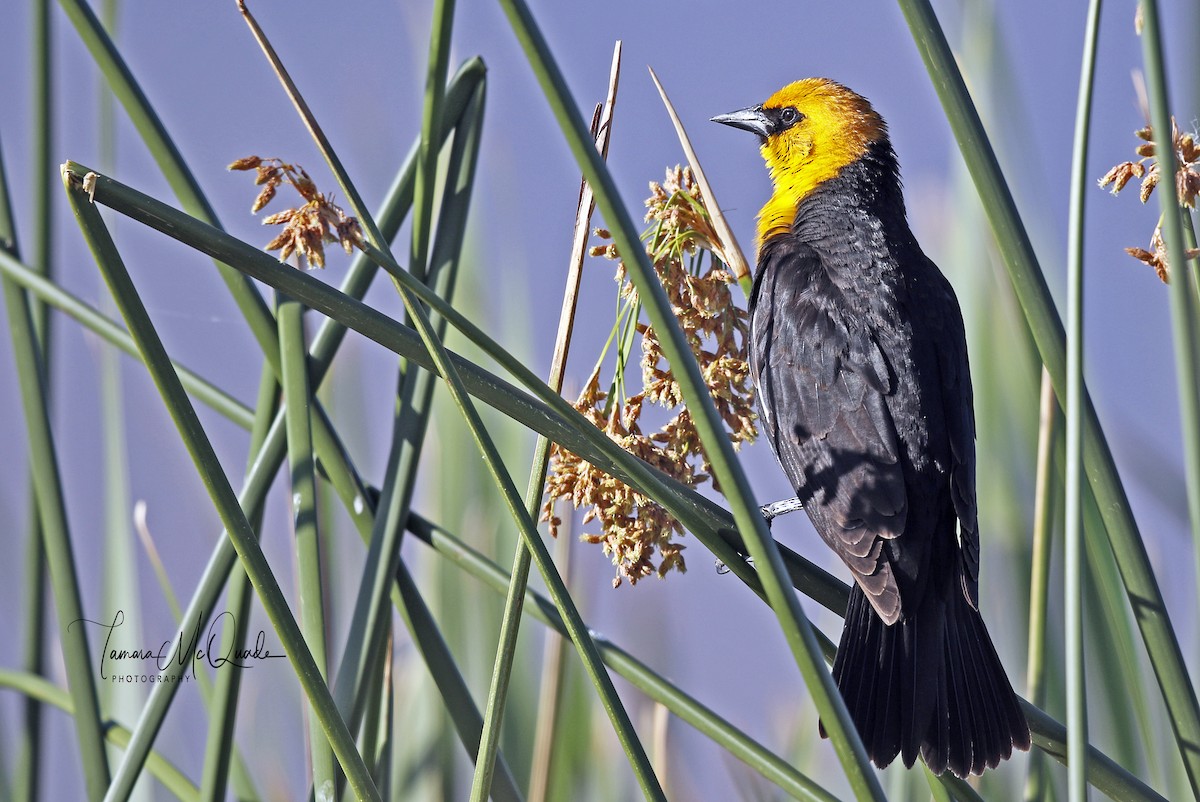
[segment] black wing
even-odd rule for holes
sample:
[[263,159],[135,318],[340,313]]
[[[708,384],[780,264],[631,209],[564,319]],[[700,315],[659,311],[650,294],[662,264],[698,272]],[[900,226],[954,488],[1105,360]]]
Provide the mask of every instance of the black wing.
[[978,609],[979,548],[976,491],[975,424],[973,406],[973,394],[963,321],[957,300],[951,287],[934,265],[926,260],[928,271],[936,277],[933,289],[935,296],[929,304],[944,311],[939,317],[939,330],[935,332],[937,347],[938,375],[950,454],[950,494],[958,525],[958,539],[962,572],[962,590],[973,607]]
[[896,430],[886,399],[894,390],[895,378],[880,344],[864,322],[851,320],[838,300],[841,289],[834,285],[811,247],[785,236],[763,248],[755,288],[751,332],[751,358],[754,381],[758,389],[764,432],[820,535],[846,563],[884,621],[890,624],[900,618],[901,598],[887,542],[904,533],[910,508]]

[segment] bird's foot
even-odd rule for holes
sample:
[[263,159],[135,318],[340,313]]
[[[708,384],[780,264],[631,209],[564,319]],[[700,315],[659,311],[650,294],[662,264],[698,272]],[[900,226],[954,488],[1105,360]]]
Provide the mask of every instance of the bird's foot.
[[[797,496],[787,499],[777,501],[760,507],[760,512],[769,527],[775,517],[792,512],[803,509],[803,504]],[[731,570],[727,564],[718,559],[716,563],[717,574],[727,574]],[[743,558],[747,564],[753,565],[752,560],[748,554]]]
[[778,501],[760,507],[760,512],[770,528],[770,525],[775,517],[803,509],[803,504],[800,499],[796,497],[791,498]]
[[[718,575],[724,575],[729,573],[733,570],[723,561],[718,558],[715,562],[716,571]],[[753,560],[749,555],[743,556],[743,561],[748,565],[753,566]]]

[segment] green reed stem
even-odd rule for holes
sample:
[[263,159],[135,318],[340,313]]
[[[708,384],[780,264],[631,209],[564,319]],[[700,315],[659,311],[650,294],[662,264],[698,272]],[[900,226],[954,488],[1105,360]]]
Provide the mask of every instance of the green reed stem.
[[[1047,667],[1046,663],[1050,573],[1053,542],[1055,473],[1053,463],[1054,447],[1060,424],[1060,412],[1048,373],[1043,369],[1041,373],[1040,420],[1037,450],[1032,556],[1030,574],[1030,604],[1026,685],[1030,703],[1039,708],[1045,708],[1047,694]],[[1032,752],[1030,756],[1027,778],[1023,796],[1024,802],[1036,802],[1049,798],[1051,782],[1045,757],[1041,752]]]
[[1067,248],[1068,320],[1066,342],[1066,382],[1065,547],[1064,552],[1065,574],[1064,589],[1068,747],[1068,800],[1082,802],[1087,798],[1087,721],[1083,610],[1084,542],[1083,531],[1083,457],[1082,424],[1084,401],[1083,364],[1083,273],[1086,194],[1091,188],[1087,165],[1092,101],[1101,0],[1091,0],[1087,16],[1072,158]]
[[700,370],[647,255],[626,206],[620,200],[613,179],[595,149],[563,77],[527,5],[521,0],[501,0],[502,6],[522,46],[577,161],[595,193],[597,204],[609,226],[642,302],[689,407],[714,475],[731,507],[738,530],[745,541],[770,604],[828,732],[854,792],[858,799],[883,800],[884,794],[831,675],[823,663],[820,645],[811,625],[791,587],[778,546],[770,535],[747,479],[738,462]]
[[[379,799],[379,795],[314,660],[265,557],[178,378],[172,372],[169,359],[104,224],[82,185],[66,168],[62,174],[72,208],[135,340],[193,459],[238,554],[290,659],[296,674],[355,793],[366,799]],[[125,798],[136,774],[121,771],[109,791],[110,798]]]
[[[729,555],[731,569],[753,589],[757,588],[754,569],[742,560],[734,549],[739,544],[730,514],[710,500],[653,469],[614,444],[567,403],[489,339],[469,334],[474,342],[485,344],[520,375],[522,382],[537,394],[536,399],[458,355],[450,355],[470,392],[480,400],[660,502],[721,559]],[[225,259],[250,276],[284,292],[420,366],[431,370],[433,363],[416,333],[372,308],[296,270],[281,266],[275,258],[102,175],[95,181],[95,200],[216,258]],[[793,587],[829,609],[843,611],[848,591],[846,585],[781,545]],[[1089,780],[1100,790],[1115,788],[1132,799],[1161,799],[1155,792],[1094,749],[1091,753]],[[1037,744],[1062,762],[1065,755],[1065,727],[1029,705],[1024,706]],[[73,163],[67,167],[81,176],[89,170]],[[429,302],[440,314],[443,310],[436,296]],[[832,644],[825,644],[824,653],[832,654]],[[456,318],[446,315],[453,326]]]
[[[1145,0],[1141,5],[1143,23],[1142,40],[1150,118],[1156,144],[1155,157],[1163,180],[1158,189],[1163,235],[1169,265],[1179,267],[1170,271],[1170,293],[1179,395],[1189,519],[1197,566],[1200,570],[1200,350],[1200,325],[1198,321],[1196,275],[1187,267],[1184,218],[1174,181],[1178,168],[1172,135],[1174,127],[1170,109],[1168,84],[1157,0]],[[1189,772],[1193,791],[1200,797],[1200,777]],[[1200,753],[1200,748],[1193,742],[1192,751]]]
[[[50,417],[43,355],[28,296],[7,276],[0,280],[12,343],[26,426],[29,461],[43,549],[48,566],[69,689],[76,714],[74,722],[88,799],[101,799],[110,777],[103,731],[100,703],[86,630],[88,621],[83,607]],[[0,162],[0,242],[5,256],[16,257],[8,248],[16,246],[16,231],[4,169]],[[37,790],[38,782],[31,773],[38,771],[39,750],[30,743],[25,748],[26,766],[18,780],[25,789]],[[26,657],[28,663],[41,663],[31,651]],[[26,735],[37,738],[37,728]]]
[[[235,723],[243,673],[239,670],[218,671],[209,706],[210,714],[204,761],[201,775],[200,798],[204,802],[219,802],[226,798],[226,786],[232,772],[234,795],[238,800],[258,799],[235,747]],[[229,575],[225,609],[234,617],[222,633],[221,654],[229,654],[245,648],[253,592],[248,576],[239,566],[234,566]],[[269,366],[263,363],[250,438],[247,474],[253,469],[254,457],[262,451],[278,408],[279,400],[278,384]],[[249,508],[248,516],[254,530],[261,532],[263,505],[259,503]]]
[[[996,242],[1043,362],[1050,374],[1060,401],[1066,397],[1066,363],[1064,330],[1041,269],[978,114],[929,0],[899,0],[916,42],[983,203]],[[1200,706],[1160,589],[1096,411],[1085,387],[1081,396],[1084,469],[1100,506],[1112,550],[1170,717],[1178,747],[1194,790],[1200,794]]]
[[[118,772],[134,776],[139,772],[179,686],[176,682],[163,682],[155,686],[139,720],[133,738]],[[197,621],[198,628],[210,615],[236,557],[231,541],[223,533],[181,621]],[[282,463],[285,447],[283,418],[280,412],[272,423],[264,447],[255,460],[241,493],[242,507],[253,511],[260,505],[275,474]],[[411,202],[415,147],[399,173],[379,218],[383,230],[391,236],[398,230]],[[311,366],[314,384],[318,384],[330,365],[347,329],[333,320],[326,320],[314,339]],[[447,113],[460,112],[483,75],[482,65],[474,59],[463,66],[452,81],[447,94]],[[29,271],[0,251],[0,269],[36,290],[41,286],[48,300],[75,314],[83,311],[64,304],[69,297]],[[359,298],[366,292],[376,268],[363,257],[352,264],[342,288],[347,297]],[[217,409],[248,429],[254,415],[230,398],[228,404]],[[115,324],[106,324],[97,329],[103,336],[133,340]],[[351,506],[351,514],[356,523],[366,515]],[[94,328],[99,321],[86,316],[80,321]],[[132,353],[141,358],[135,344]],[[318,437],[324,433],[318,426]],[[180,376],[186,382],[188,374]]]
[[[835,797],[792,766],[790,762],[774,754],[631,654],[601,635],[593,635],[605,663],[653,700],[666,706],[675,715],[692,726],[794,798],[829,801]],[[420,540],[498,593],[505,594],[511,586],[511,575],[494,562],[443,528],[414,513],[409,517],[408,530]],[[553,602],[535,591],[527,590],[523,612],[550,626],[561,635],[567,636],[566,625]]]
[[[328,667],[325,632],[326,622],[317,518],[316,462],[313,450],[311,396],[307,363],[302,304],[282,296],[277,311],[282,371],[281,384],[284,395],[284,412],[290,474],[291,500],[296,546],[301,624],[304,638],[324,682],[328,684]],[[333,753],[315,711],[310,711],[308,723],[312,781],[317,799],[335,800],[336,772]]]
[[364,228],[367,244],[363,248],[389,272],[421,340],[446,384],[455,405],[460,411],[509,512],[517,523],[522,536],[534,552],[534,557],[555,601],[563,608],[571,627],[572,637],[641,786],[648,797],[661,798],[662,792],[626,712],[603,667],[592,643],[536,529],[536,525],[525,509],[499,454],[442,342],[433,328],[425,309],[414,296],[415,287],[421,287],[420,294],[429,293],[429,289],[396,263],[344,167],[280,62],[261,37],[260,42],[336,178],[353,212]]
[[426,79],[422,109],[420,148],[417,176],[410,254],[410,270],[415,279],[426,281],[434,204],[434,187],[437,176],[438,148],[435,141],[436,128],[440,117],[449,59],[455,4],[454,0],[438,0],[434,1]]
[[[492,768],[501,733],[501,727],[528,581],[531,556],[523,541],[517,541],[490,686],[480,751],[471,791],[472,802],[485,802],[487,790],[490,786]],[[561,392],[572,332],[587,238],[594,204],[590,189],[585,180],[581,187],[566,286],[547,385],[552,389]],[[611,135],[611,124],[619,78],[621,45],[619,41],[615,47],[606,104],[597,107],[590,133],[602,157],[606,157]],[[545,436],[539,436],[536,442],[525,499],[526,508],[531,517],[537,517],[549,467],[551,443]]]
[[[44,678],[37,675],[0,668],[0,687],[10,688],[26,696],[57,708],[73,718],[75,713],[71,695]],[[199,798],[198,791],[188,778],[185,773],[156,751],[151,751],[146,762],[147,771],[181,802],[196,802]],[[103,731],[108,743],[122,749],[126,748],[130,740],[130,729],[117,722],[109,720],[103,722]]]

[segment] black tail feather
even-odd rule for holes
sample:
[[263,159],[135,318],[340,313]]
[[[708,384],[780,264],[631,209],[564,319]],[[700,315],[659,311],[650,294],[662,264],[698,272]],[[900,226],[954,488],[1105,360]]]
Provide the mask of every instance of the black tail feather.
[[977,774],[983,771],[983,761],[975,762],[975,755],[983,755],[985,750],[973,748],[970,734],[978,731],[984,727],[982,712],[976,710],[975,700],[967,691],[974,679],[968,679],[967,667],[965,663],[963,646],[959,637],[958,627],[950,626],[947,633],[949,640],[948,649],[953,658],[947,672],[950,678],[949,695],[953,701],[951,708],[951,726],[954,733],[952,750],[948,756],[950,770],[957,776],[963,777],[972,772]]
[[949,770],[958,777],[980,773],[1012,755],[1013,747],[1026,751],[1030,744],[1029,727],[979,614],[955,587],[941,598],[930,592],[922,606],[891,627],[884,624],[870,605],[857,584],[852,589],[843,631],[832,673],[871,760],[882,769],[899,755],[910,768],[919,754],[934,774]]

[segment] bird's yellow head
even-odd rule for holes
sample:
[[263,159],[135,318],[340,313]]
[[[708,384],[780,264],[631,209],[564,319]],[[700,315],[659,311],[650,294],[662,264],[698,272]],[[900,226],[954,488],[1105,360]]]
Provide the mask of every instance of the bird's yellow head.
[[758,240],[760,244],[773,236],[790,231],[799,203],[819,185],[837,175],[842,169],[866,155],[871,144],[887,138],[886,124],[865,98],[837,83],[826,79],[809,78],[785,86],[760,105],[715,117],[711,120],[756,133],[760,137],[762,154],[767,164],[775,191],[758,216]]

